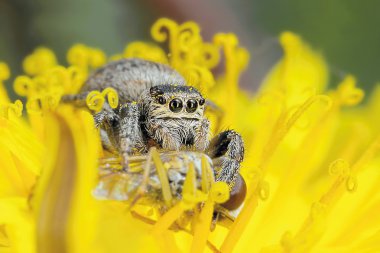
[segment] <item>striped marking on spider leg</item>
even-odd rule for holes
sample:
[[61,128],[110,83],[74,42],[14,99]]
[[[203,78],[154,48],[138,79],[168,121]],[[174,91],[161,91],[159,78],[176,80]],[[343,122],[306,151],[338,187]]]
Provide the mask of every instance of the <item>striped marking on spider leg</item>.
[[220,170],[217,172],[216,181],[226,182],[232,188],[238,175],[240,167],[240,163],[243,161],[244,153],[244,144],[242,139],[240,135],[236,132],[232,130],[228,130],[218,134],[218,135],[211,140],[207,154],[213,159],[213,163],[216,167],[220,167]]
[[130,142],[131,142],[129,138],[127,137],[122,137],[120,140],[120,146],[122,147],[120,151],[120,155],[122,159],[122,162],[123,170],[128,171],[129,167],[129,158]]

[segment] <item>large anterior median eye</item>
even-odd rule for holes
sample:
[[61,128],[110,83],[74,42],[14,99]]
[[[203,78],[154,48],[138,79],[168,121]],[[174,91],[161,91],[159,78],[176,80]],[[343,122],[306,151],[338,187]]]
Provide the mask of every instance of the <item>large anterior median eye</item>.
[[183,104],[181,100],[177,98],[176,98],[172,100],[171,100],[169,104],[169,107],[172,112],[180,112],[182,110],[183,106]]
[[196,100],[193,99],[189,99],[186,104],[186,111],[190,113],[195,112],[197,108],[198,104]]

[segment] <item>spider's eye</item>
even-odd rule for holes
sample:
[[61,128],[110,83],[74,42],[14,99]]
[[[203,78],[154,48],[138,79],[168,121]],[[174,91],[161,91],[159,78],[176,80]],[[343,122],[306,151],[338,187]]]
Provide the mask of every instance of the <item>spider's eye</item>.
[[171,99],[169,106],[170,110],[173,112],[180,112],[182,110],[183,104],[181,100],[177,98],[176,98],[172,100]]
[[190,113],[195,112],[196,110],[198,105],[196,100],[193,99],[189,99],[187,102],[186,107],[186,111]]
[[166,99],[164,97],[160,96],[157,98],[158,103],[162,105],[164,105],[166,103]]
[[203,98],[199,100],[199,105],[202,105],[200,106],[204,105],[205,101],[205,99]]
[[164,92],[159,88],[161,87],[155,86],[154,86],[150,88],[150,94],[151,96],[155,96],[162,95]]

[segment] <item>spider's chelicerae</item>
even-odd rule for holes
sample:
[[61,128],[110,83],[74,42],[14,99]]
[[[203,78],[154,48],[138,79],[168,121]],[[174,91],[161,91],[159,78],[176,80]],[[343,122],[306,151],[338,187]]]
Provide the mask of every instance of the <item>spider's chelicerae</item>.
[[[212,159],[214,166],[220,168],[215,174],[216,180],[225,182],[230,186],[231,194],[230,205],[226,207],[231,210],[236,209],[243,201],[245,194],[245,184],[239,173],[239,168],[244,156],[244,146],[241,136],[233,130],[223,131],[210,140],[209,120],[204,117],[205,108],[208,104],[199,91],[193,87],[187,85],[183,77],[177,72],[166,65],[140,59],[135,58],[114,61],[95,71],[88,79],[78,95],[68,96],[66,100],[84,101],[89,92],[95,90],[103,90],[110,87],[116,90],[119,96],[119,107],[113,110],[106,102],[101,112],[94,114],[95,123],[100,129],[103,147],[107,150],[119,154],[123,162],[124,170],[128,171],[128,161],[130,156],[147,153],[151,147],[166,151],[179,151],[190,150],[205,153]],[[235,193],[237,199],[233,199]]]

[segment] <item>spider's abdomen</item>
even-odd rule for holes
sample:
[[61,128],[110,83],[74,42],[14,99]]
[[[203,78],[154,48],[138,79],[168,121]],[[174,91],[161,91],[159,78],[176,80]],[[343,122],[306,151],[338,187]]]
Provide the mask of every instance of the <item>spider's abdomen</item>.
[[185,85],[185,80],[181,75],[167,65],[136,58],[132,58],[128,59],[123,59],[109,63],[93,72],[89,77],[85,84],[82,88],[81,92],[96,90],[100,91],[108,87],[114,88],[118,92],[120,101],[122,103],[134,101],[138,100],[142,92],[154,86],[166,84],[170,84]]

